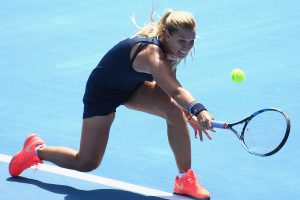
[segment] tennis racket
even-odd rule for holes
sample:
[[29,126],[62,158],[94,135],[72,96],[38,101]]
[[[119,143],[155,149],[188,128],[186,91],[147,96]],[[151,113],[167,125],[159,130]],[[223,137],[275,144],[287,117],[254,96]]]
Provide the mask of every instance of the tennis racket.
[[290,120],[288,116],[280,110],[273,108],[268,108],[260,110],[245,118],[237,122],[231,123],[222,122],[218,121],[213,121],[211,125],[215,128],[228,129],[232,131],[238,138],[248,152],[255,155],[264,157],[265,156],[270,156],[276,153],[283,147],[287,140],[290,132]]

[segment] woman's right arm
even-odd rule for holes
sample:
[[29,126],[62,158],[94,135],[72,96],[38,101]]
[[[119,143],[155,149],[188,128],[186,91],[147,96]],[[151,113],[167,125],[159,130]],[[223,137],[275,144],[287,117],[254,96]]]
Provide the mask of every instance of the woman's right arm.
[[[162,89],[180,105],[183,109],[189,110],[189,106],[190,106],[192,102],[196,101],[196,100],[189,91],[182,87],[178,80],[177,80],[175,75],[172,71],[171,63],[166,59],[165,55],[159,47],[155,45],[148,45],[141,53],[138,57],[142,60],[143,67],[142,71],[147,73],[151,73],[157,84]],[[197,116],[198,121],[200,125],[204,128],[208,130],[212,130],[211,125],[213,118],[206,110],[202,110]]]

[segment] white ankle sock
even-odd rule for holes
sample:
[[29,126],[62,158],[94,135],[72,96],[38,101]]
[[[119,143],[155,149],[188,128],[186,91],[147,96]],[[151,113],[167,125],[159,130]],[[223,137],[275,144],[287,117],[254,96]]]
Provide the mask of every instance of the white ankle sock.
[[35,153],[37,156],[37,150],[40,148],[45,146],[45,144],[40,144],[42,145],[37,145],[35,149]]
[[186,174],[185,172],[181,172],[183,173],[179,173],[178,176],[180,178],[184,177]]

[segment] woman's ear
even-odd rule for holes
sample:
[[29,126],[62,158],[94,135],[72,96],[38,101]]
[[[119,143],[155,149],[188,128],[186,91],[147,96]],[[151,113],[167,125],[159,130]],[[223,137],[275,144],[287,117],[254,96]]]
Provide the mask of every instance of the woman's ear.
[[164,32],[165,40],[168,42],[170,40],[170,36],[171,36],[169,32],[170,31],[165,30]]

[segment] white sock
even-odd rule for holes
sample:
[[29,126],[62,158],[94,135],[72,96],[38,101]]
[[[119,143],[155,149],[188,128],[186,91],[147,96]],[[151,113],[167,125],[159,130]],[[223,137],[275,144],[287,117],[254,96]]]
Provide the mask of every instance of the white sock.
[[185,172],[181,172],[183,173],[179,173],[178,176],[180,178],[184,177],[186,174]]
[[35,153],[37,156],[37,150],[40,148],[45,146],[45,144],[40,144],[42,145],[37,145],[35,149]]

